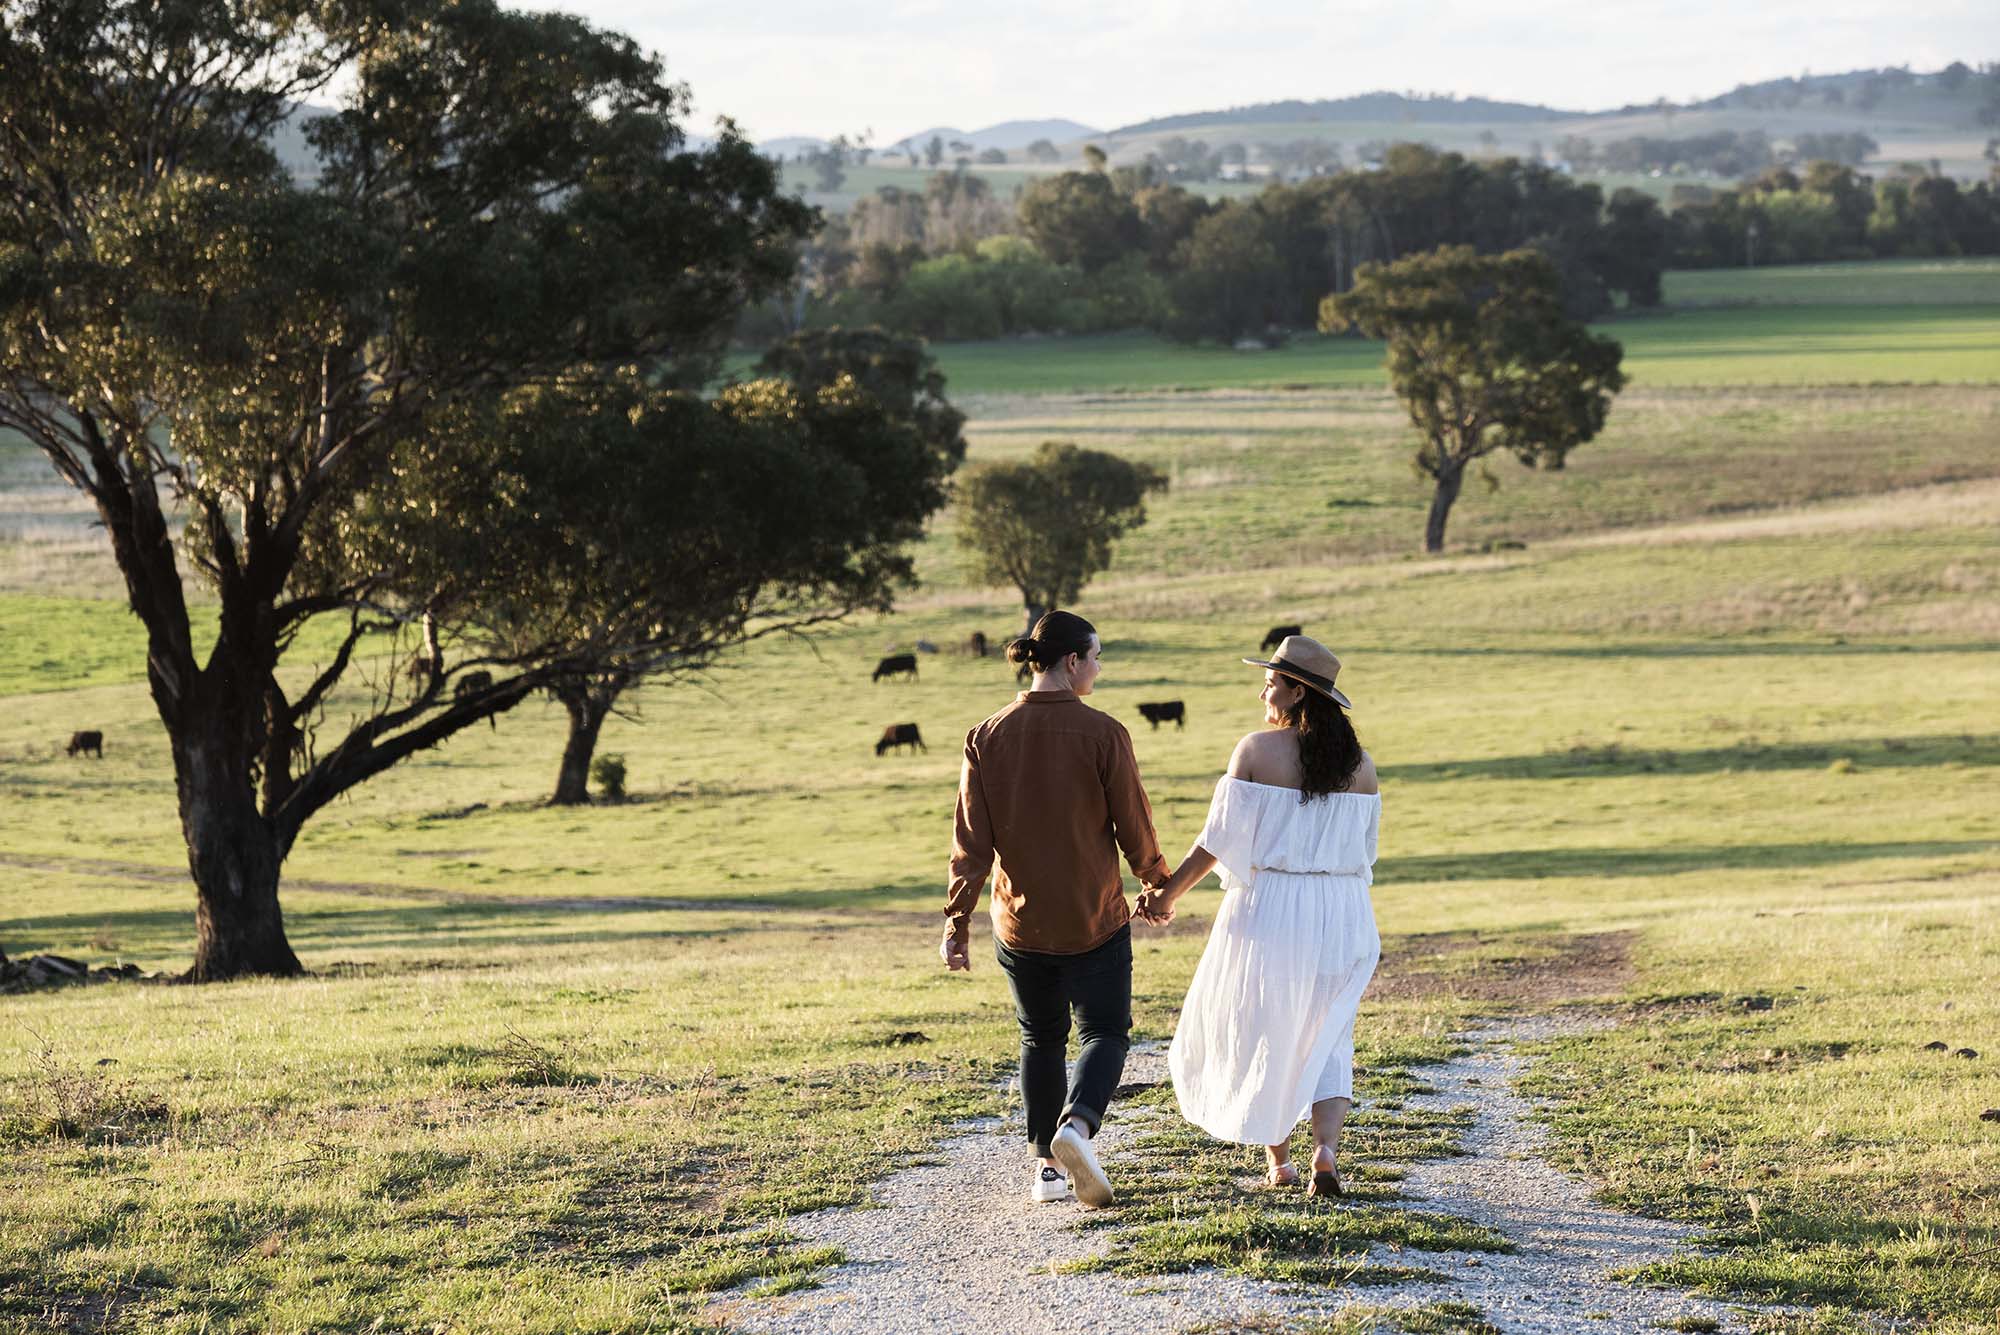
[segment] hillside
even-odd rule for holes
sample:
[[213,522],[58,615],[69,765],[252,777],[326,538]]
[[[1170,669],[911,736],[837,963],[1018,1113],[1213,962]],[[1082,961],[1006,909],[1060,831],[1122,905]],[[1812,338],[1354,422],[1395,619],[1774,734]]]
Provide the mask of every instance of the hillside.
[[1220,111],[1198,112],[1151,119],[1107,132],[1114,137],[1241,125],[1265,126],[1319,123],[1405,121],[1427,124],[1448,124],[1546,121],[1580,114],[1538,105],[1495,101],[1478,97],[1462,99],[1450,94],[1413,97],[1391,92],[1378,92],[1336,99],[1313,101],[1290,100],[1252,105]]

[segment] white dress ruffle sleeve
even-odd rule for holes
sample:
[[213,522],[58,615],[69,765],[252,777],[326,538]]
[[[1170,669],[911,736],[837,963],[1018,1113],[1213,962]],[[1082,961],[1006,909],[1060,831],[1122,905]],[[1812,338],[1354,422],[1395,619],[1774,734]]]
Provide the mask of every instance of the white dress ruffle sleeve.
[[1184,1005],[1170,1051],[1170,1067],[1182,1115],[1218,1138],[1249,1144],[1281,1144],[1318,1099],[1351,1096],[1355,1010],[1379,960],[1380,946],[1369,893],[1379,834],[1380,795],[1336,793],[1301,802],[1299,790],[1222,777],[1198,843],[1217,857],[1225,894]]

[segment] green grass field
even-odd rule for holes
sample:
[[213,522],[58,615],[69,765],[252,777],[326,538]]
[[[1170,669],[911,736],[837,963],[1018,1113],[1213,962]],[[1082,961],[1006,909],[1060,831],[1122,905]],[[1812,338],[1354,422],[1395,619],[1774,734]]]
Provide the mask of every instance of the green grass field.
[[[1598,329],[1622,343],[1631,385],[1649,388],[1766,385],[1981,384],[2000,383],[2000,307],[1940,302],[1932,304],[1830,304],[1648,312],[1604,322]],[[1281,348],[1241,351],[1208,345],[1184,347],[1144,333],[942,344],[934,350],[955,395],[1221,388],[1320,388],[1385,384],[1381,345],[1360,339],[1303,337]],[[1716,278],[1707,291],[1729,291],[1727,278]],[[1991,284],[1992,273],[1982,271],[1978,282]]]
[[[1897,260],[1795,265],[1745,269],[1670,271],[1664,275],[1664,295],[1668,306],[1689,307],[1759,305],[1796,306],[2000,306],[2000,258]],[[2000,360],[2000,347],[1992,355]]]
[[[2000,647],[2000,389],[1739,387],[1716,345],[1695,354],[1725,386],[1635,379],[1606,432],[1557,476],[1502,469],[1497,492],[1467,489],[1444,558],[1413,557],[1423,507],[1398,410],[1379,388],[967,397],[974,461],[1066,437],[1156,461],[1174,484],[1080,604],[1108,641],[1096,704],[1129,723],[1171,858],[1192,839],[1232,742],[1256,723],[1255,674],[1237,662],[1271,623],[1298,620],[1335,647],[1386,797],[1375,905],[1389,957],[1359,1026],[1366,1227],[1385,1242],[1417,1237],[1396,1199],[1397,1164],[1448,1145],[1451,1127],[1401,1121],[1389,1105],[1471,1014],[1586,1002],[1619,1022],[1609,1033],[1551,1046],[1537,1074],[1564,1161],[1594,1173],[1621,1205],[1698,1221],[1717,1250],[1648,1278],[1797,1306],[1763,1330],[1990,1332],[2000,1231],[1999,1087],[2000,751],[1993,692]],[[648,690],[600,744],[628,761],[632,802],[550,810],[562,715],[541,700],[414,759],[321,813],[287,864],[287,926],[312,978],[200,988],[129,984],[0,998],[0,1321],[3,1331],[699,1330],[714,1292],[784,1292],[840,1258],[790,1240],[790,1213],[865,1199],[868,1183],[966,1117],[999,1110],[1014,1026],[991,954],[948,977],[933,956],[960,734],[1012,693],[1001,665],[948,653],[925,658],[919,683],[867,683],[885,647],[1011,630],[1019,615],[1002,593],[963,585],[944,520],[919,555],[926,581],[895,616],[731,657],[702,689]],[[21,445],[0,442],[0,513],[35,515],[0,541],[0,948],[175,970],[188,961],[193,919],[165,742],[143,685],[141,647],[84,518],[36,483]],[[1163,1142],[1150,1182],[1107,1221],[1140,1272],[1194,1246],[1232,1267],[1326,1282],[1228,1175],[1254,1171],[1256,1152]],[[1168,1035],[1218,897],[1211,881],[1171,929],[1138,933],[1139,1035]],[[1615,942],[1615,966],[1539,997],[1503,985],[1523,960],[1560,960],[1582,939]],[[1836,384],[1857,352],[1737,347],[1739,360],[1786,358]],[[928,754],[874,757],[884,724],[919,721]],[[1138,701],[1184,699],[1186,731],[1139,727]],[[102,762],[60,753],[75,727],[106,730]],[[1982,1050],[1976,1061],[1926,1053],[1931,1040]]]

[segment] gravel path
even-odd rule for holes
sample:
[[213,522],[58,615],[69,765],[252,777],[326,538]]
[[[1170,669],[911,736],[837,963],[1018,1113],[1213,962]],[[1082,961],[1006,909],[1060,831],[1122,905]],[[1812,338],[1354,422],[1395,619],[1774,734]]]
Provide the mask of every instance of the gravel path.
[[[1517,1254],[1375,1254],[1380,1264],[1420,1264],[1452,1274],[1456,1282],[1328,1290],[1269,1284],[1218,1271],[1134,1278],[1103,1274],[1054,1275],[1049,1267],[1108,1249],[1108,1234],[1073,1230],[1080,1206],[1029,1203],[1025,1148],[1016,1122],[976,1122],[940,1148],[938,1163],[901,1170],[877,1185],[876,1208],[831,1210],[800,1216],[788,1225],[804,1240],[841,1246],[849,1258],[819,1289],[767,1299],[726,1296],[710,1306],[709,1318],[752,1332],[997,1335],[1088,1328],[1112,1335],[1328,1314],[1346,1305],[1416,1306],[1449,1299],[1475,1303],[1503,1332],[1633,1332],[1688,1315],[1714,1319],[1725,1331],[1745,1328],[1731,1308],[1684,1294],[1636,1288],[1607,1278],[1606,1271],[1672,1253],[1688,1229],[1625,1215],[1591,1203],[1589,1184],[1555,1170],[1538,1153],[1547,1136],[1509,1085],[1524,1065],[1511,1043],[1564,1032],[1551,1021],[1529,1018],[1493,1024],[1466,1036],[1470,1054],[1421,1072],[1437,1092],[1410,1102],[1479,1110],[1463,1144],[1466,1157],[1413,1165],[1403,1186],[1407,1207],[1459,1215],[1498,1228],[1519,1246]],[[1116,1183],[1119,1144],[1145,1123],[1118,1121],[1115,1110],[1100,1139],[1102,1155]],[[1125,1078],[1139,1082],[1166,1079],[1163,1050],[1134,1050]]]
[[1677,1291],[1644,1288],[1609,1279],[1608,1272],[1672,1254],[1693,1230],[1684,1225],[1628,1215],[1593,1202],[1591,1184],[1552,1167],[1541,1155],[1549,1133],[1532,1115],[1532,1106],[1511,1088],[1527,1061],[1512,1050],[1513,1043],[1579,1032],[1585,1025],[1531,1016],[1490,1024],[1462,1036],[1471,1052],[1441,1065],[1422,1068],[1419,1076],[1437,1092],[1408,1100],[1415,1105],[1476,1108],[1476,1118],[1461,1142],[1464,1157],[1412,1164],[1401,1186],[1409,1208],[1436,1210],[1493,1227],[1517,1244],[1515,1254],[1447,1255],[1435,1267],[1453,1275],[1453,1285],[1409,1285],[1375,1289],[1358,1300],[1405,1307],[1450,1298],[1475,1304],[1500,1330],[1532,1335],[1551,1332],[1648,1330],[1684,1317],[1707,1318],[1734,1332],[1747,1328],[1735,1309]]

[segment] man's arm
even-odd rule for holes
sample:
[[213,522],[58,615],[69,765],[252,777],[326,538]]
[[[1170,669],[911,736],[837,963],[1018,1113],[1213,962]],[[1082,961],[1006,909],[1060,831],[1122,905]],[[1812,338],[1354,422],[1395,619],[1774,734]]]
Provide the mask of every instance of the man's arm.
[[977,752],[968,733],[964,751],[954,825],[953,847],[949,863],[950,885],[945,913],[948,923],[940,952],[950,970],[969,969],[969,924],[992,865],[994,854],[990,819],[983,791]]
[[1170,872],[1159,846],[1150,804],[1142,784],[1130,736],[1121,725],[1116,725],[1109,746],[1105,784],[1107,803],[1113,821],[1115,836],[1132,872],[1146,887],[1157,887],[1167,880]]

